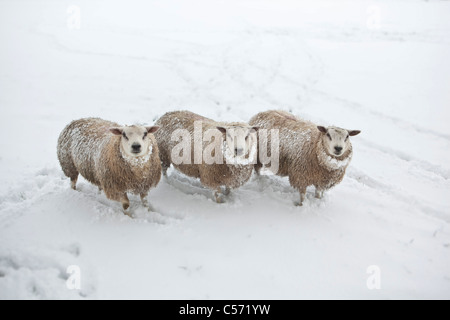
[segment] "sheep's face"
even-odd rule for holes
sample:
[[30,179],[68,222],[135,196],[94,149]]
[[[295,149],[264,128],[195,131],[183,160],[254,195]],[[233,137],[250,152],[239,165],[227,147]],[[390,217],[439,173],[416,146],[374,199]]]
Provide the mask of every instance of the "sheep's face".
[[123,127],[115,128],[110,128],[110,131],[115,135],[121,135],[121,150],[129,157],[139,157],[148,155],[150,151],[150,146],[152,143],[149,135],[157,131],[160,128],[156,126],[151,127],[133,126],[127,126]]
[[257,133],[258,127],[246,126],[247,127],[239,126],[228,126],[226,127],[217,127],[224,135],[226,144],[227,152],[235,157],[246,158],[249,154],[252,149],[257,143]]
[[342,155],[349,149],[351,145],[349,137],[357,135],[361,132],[358,130],[348,130],[336,127],[329,127],[327,128],[322,126],[318,126],[319,131],[322,133],[322,143],[326,150],[328,154],[338,157]]

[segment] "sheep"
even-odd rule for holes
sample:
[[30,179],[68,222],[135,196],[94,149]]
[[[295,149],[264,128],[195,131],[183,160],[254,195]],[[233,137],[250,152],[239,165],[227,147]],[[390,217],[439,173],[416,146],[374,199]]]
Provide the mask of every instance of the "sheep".
[[148,208],[147,196],[150,189],[156,187],[161,178],[161,166],[158,147],[153,134],[160,128],[156,126],[143,127],[134,125],[122,127],[115,123],[96,118],[87,118],[71,122],[63,131],[58,140],[57,154],[64,174],[71,179],[71,186],[75,191],[79,174],[105,192],[107,198],[121,203],[125,214],[129,215],[128,211],[130,204],[127,193],[139,194],[143,205]]
[[[257,158],[257,128],[252,127],[245,123],[228,123],[218,122],[188,111],[177,111],[166,113],[155,123],[162,128],[155,134],[160,150],[160,154],[164,176],[167,176],[167,171],[171,164],[178,170],[188,176],[200,179],[202,185],[212,189],[217,203],[224,203],[224,197],[229,195],[232,189],[238,188],[245,184],[251,177]],[[183,141],[183,161],[179,160],[180,151],[178,142],[180,133]],[[210,147],[215,146],[214,150]]]
[[[347,130],[336,127],[317,126],[311,122],[300,119],[287,112],[281,111],[268,111],[257,114],[248,123],[253,126],[258,126],[262,129],[278,129],[280,142],[279,155],[279,170],[275,174],[282,176],[288,176],[291,186],[297,189],[300,194],[300,201],[297,205],[302,205],[306,195],[306,187],[315,185],[315,197],[321,199],[324,192],[340,183],[352,158],[353,152],[349,137],[358,135],[361,131],[357,130]],[[263,164],[259,163],[254,167],[259,175]],[[270,144],[270,137],[267,142]]]

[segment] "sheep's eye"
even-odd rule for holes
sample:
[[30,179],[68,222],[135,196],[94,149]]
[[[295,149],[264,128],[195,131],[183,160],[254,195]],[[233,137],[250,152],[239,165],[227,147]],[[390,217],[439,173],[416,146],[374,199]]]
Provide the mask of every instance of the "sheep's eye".
[[328,132],[327,134],[327,137],[331,140],[332,140],[331,136]]
[[145,132],[143,138],[144,139],[147,137],[148,133],[149,132]]
[[346,141],[349,139],[349,135],[348,134],[345,140]]
[[125,132],[123,132],[122,135],[127,141],[128,139],[128,138]]
[[245,141],[248,141],[249,137],[250,136],[246,136]]

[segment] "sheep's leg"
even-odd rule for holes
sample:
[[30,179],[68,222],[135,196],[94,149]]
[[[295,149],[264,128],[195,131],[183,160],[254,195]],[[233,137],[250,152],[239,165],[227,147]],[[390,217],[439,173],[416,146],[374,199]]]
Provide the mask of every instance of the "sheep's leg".
[[171,165],[171,160],[170,155],[166,152],[164,148],[160,148],[160,156],[162,171],[164,177],[167,178],[167,172]]
[[71,188],[74,190],[76,190],[76,186],[78,178],[78,174],[76,177],[72,178],[71,179]]
[[170,167],[168,167],[164,165],[163,164],[162,169],[163,176],[167,178],[167,172],[169,168]]
[[315,190],[315,198],[320,199],[322,199],[324,191],[325,190],[318,188],[316,185]]
[[143,206],[147,208],[149,207],[148,198],[147,200],[147,196],[146,194],[142,194],[140,195],[141,201]]
[[306,197],[306,188],[301,188],[299,192],[300,194],[300,202],[295,204],[297,205],[295,206],[302,206],[304,201]]
[[262,164],[258,163],[259,164],[256,164],[254,168],[257,176],[259,176],[257,177],[261,176]]
[[215,193],[214,196],[215,194],[216,203],[224,203],[224,195],[220,187]]
[[160,155],[162,170],[163,176],[167,178],[167,172],[171,165],[170,158],[163,152],[161,152]]
[[225,188],[224,186],[223,195],[228,196],[230,195],[231,191],[231,189],[230,188],[226,186]]
[[151,204],[148,201],[148,195],[146,194],[142,194],[140,195],[141,201],[143,206],[149,210],[147,211],[155,211]]
[[130,203],[128,197],[126,193],[124,193],[121,199],[122,206],[125,214],[129,216],[131,216],[129,212]]

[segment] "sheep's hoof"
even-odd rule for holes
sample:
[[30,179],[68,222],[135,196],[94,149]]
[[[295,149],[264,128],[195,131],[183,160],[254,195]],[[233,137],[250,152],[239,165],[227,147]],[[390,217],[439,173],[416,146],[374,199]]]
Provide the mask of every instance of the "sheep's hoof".
[[303,203],[301,202],[295,202],[295,204],[294,202],[295,206],[299,207],[303,206]]
[[225,203],[225,201],[221,196],[220,198],[216,198],[216,203],[221,204]]
[[215,201],[220,204],[225,202],[224,199],[224,194],[222,189],[221,191],[221,188],[215,192],[214,193]]
[[225,201],[223,195],[216,195],[215,197],[216,203],[221,204],[225,203]]
[[131,218],[133,218],[133,217],[130,211],[123,210],[125,211],[123,211],[124,215],[125,215]]

